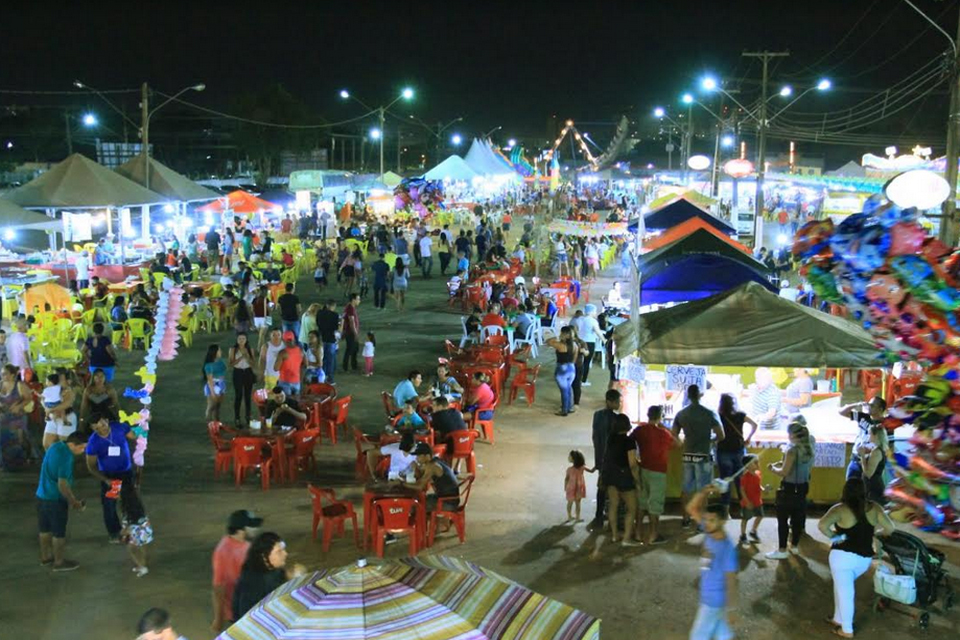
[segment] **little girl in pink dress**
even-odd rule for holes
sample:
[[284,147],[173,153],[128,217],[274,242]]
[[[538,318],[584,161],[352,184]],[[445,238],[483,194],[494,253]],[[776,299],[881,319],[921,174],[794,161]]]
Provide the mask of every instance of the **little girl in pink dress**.
[[[594,469],[586,469],[584,455],[578,450],[571,450],[567,459],[572,465],[567,469],[565,479],[565,490],[567,502],[567,521],[581,522],[581,500],[586,497],[586,489],[584,471],[593,473]],[[575,518],[573,513],[575,505]]]

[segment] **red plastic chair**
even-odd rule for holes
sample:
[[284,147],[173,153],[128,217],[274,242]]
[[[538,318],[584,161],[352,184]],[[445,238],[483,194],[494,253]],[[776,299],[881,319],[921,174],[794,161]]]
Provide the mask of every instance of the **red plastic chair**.
[[304,393],[310,395],[327,395],[336,396],[337,391],[335,386],[324,383],[313,383],[306,385]]
[[375,475],[377,479],[384,480],[388,478],[391,461],[391,455],[383,456],[378,462],[375,469]]
[[[865,400],[869,402],[874,397],[880,394],[883,386],[883,372],[880,370],[860,370],[858,377],[858,382],[864,392]],[[888,396],[889,394],[889,386],[888,388]]]
[[[433,546],[438,524],[438,517],[447,520],[447,527],[444,531],[448,531],[451,525],[455,526],[461,544],[465,542],[466,534],[465,528],[466,524],[466,509],[475,476],[470,475],[461,480],[459,487],[459,497],[442,497],[438,499],[436,509],[431,513],[428,546]],[[453,510],[443,510],[444,504],[450,504],[457,500],[457,508]]]
[[241,486],[247,469],[256,468],[260,469],[263,490],[269,490],[273,459],[269,456],[263,456],[264,441],[258,438],[247,438],[241,437],[233,440],[232,445],[236,486]]
[[448,446],[443,458],[448,465],[453,466],[455,461],[463,460],[467,460],[467,472],[475,476],[476,470],[476,459],[474,449],[475,440],[481,435],[477,430],[454,431],[447,438]]
[[353,431],[356,455],[355,464],[355,476],[363,482],[367,479],[369,472],[366,462],[366,453],[362,446],[370,442],[360,430],[354,427]]
[[448,358],[452,358],[457,355],[461,353],[461,349],[449,339],[444,341],[445,347],[447,352]]
[[327,435],[335,446],[337,443],[337,427],[343,427],[346,431],[347,422],[352,396],[345,396],[334,401],[332,408],[332,417],[323,417],[321,420],[321,428],[326,430]]
[[292,483],[296,478],[298,471],[308,468],[312,471],[316,471],[316,461],[314,455],[314,448],[320,441],[320,429],[309,429],[293,432],[290,437],[293,446],[291,451],[287,453],[287,468],[289,479]]
[[484,439],[492,445],[495,443],[495,434],[494,425],[495,411],[499,403],[499,396],[497,396],[493,404],[490,408],[485,410],[494,411],[494,416],[487,420],[483,420],[479,418],[480,411],[477,411],[472,414],[469,426],[470,429],[482,432]]
[[261,417],[261,419],[265,418],[266,406],[268,399],[268,391],[265,389],[258,389],[252,394],[253,401],[256,406]]
[[221,437],[222,423],[215,421],[208,422],[208,434],[215,451],[215,477],[219,477],[221,472],[229,472],[233,461],[233,453],[231,443]]
[[394,405],[392,393],[386,391],[381,391],[381,398],[384,408],[386,416],[389,420],[401,411]]
[[522,390],[530,407],[535,401],[536,383],[541,366],[542,365],[538,364],[531,368],[526,367],[518,371],[511,384],[508,404],[511,404],[517,397],[519,392]]
[[374,511],[374,523],[373,534],[375,550],[378,556],[382,558],[384,554],[385,536],[389,533],[394,534],[407,533],[410,539],[409,552],[411,556],[416,555],[419,550],[418,542],[422,534],[415,511],[423,506],[416,500],[411,498],[381,498],[373,501]]
[[[325,553],[329,550],[330,542],[335,530],[339,537],[343,537],[345,533],[345,522],[347,518],[351,518],[353,529],[355,546],[359,547],[359,533],[357,515],[351,502],[337,500],[335,493],[332,489],[324,489],[308,484],[308,490],[312,496],[313,508],[312,539],[316,541],[318,525],[322,519],[323,523],[322,549]],[[330,502],[328,506],[323,505],[324,500]]]

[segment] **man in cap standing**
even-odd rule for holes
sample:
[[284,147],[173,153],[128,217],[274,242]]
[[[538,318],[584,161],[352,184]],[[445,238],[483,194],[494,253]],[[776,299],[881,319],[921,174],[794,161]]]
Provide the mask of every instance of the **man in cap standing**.
[[213,602],[214,618],[210,629],[218,634],[226,624],[234,621],[232,609],[233,593],[250,545],[250,541],[255,535],[255,530],[263,524],[263,518],[258,518],[253,512],[246,510],[237,510],[230,515],[227,525],[227,535],[223,536],[214,550],[212,558],[213,578]]

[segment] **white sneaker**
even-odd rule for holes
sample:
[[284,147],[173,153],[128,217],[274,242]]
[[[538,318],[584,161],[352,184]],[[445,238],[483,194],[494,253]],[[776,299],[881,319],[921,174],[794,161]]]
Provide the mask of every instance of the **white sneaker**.
[[788,554],[784,551],[779,550],[775,550],[765,554],[765,558],[773,560],[780,560],[788,558]]
[[582,382],[581,385],[583,387],[590,387],[591,385],[591,383],[589,382]]
[[133,570],[137,577],[142,577],[146,575],[149,571],[147,567],[135,567],[134,570]]

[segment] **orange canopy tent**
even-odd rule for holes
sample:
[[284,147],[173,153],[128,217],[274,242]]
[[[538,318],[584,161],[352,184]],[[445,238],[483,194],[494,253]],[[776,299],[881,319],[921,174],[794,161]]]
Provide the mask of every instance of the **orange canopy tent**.
[[654,250],[676,241],[700,229],[705,230],[743,252],[749,254],[750,250],[745,246],[731,238],[703,219],[697,218],[690,218],[684,222],[668,229],[659,235],[644,243],[643,248],[645,252]]
[[226,197],[226,207],[223,197],[198,208],[197,210],[204,213],[222,213],[226,210],[230,210],[234,213],[239,214],[251,215],[263,211],[272,211],[278,208],[278,205],[259,198],[243,190],[239,190],[229,193]]
[[25,305],[31,314],[35,308],[41,312],[46,309],[45,305],[49,304],[52,311],[70,310],[72,304],[69,290],[62,286],[53,282],[47,282],[32,286],[25,292]]

